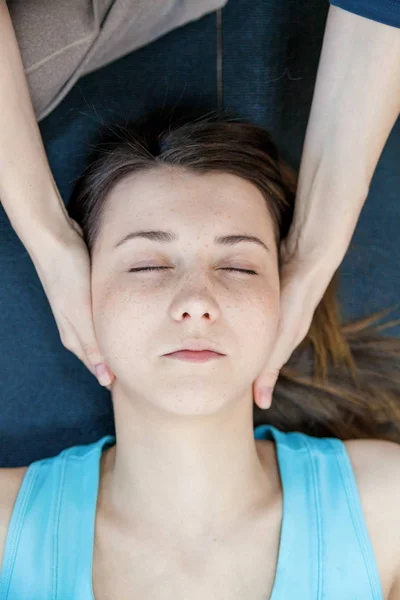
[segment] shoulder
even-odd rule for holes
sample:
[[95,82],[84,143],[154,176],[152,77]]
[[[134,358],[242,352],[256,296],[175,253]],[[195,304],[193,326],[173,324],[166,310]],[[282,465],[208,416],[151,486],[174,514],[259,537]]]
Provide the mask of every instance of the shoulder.
[[[357,482],[357,485],[360,484],[362,493],[373,500],[379,498],[386,501],[385,506],[390,512],[393,517],[397,515],[400,502],[400,444],[391,441],[381,440],[360,439],[358,440],[348,440],[344,442]],[[400,514],[398,523],[400,523]]]
[[[377,478],[383,485],[388,484],[393,494],[400,493],[400,444],[391,441],[372,439],[357,439],[344,441],[345,446],[353,467],[359,477],[363,479],[363,482],[369,482],[373,473],[375,482],[374,489],[376,489]],[[390,475],[391,481],[386,478]]]
[[361,440],[349,440],[344,442],[353,470],[366,523],[377,561],[382,583],[383,590],[387,592],[384,596],[387,600],[400,600],[400,589],[397,593],[394,589],[396,585],[400,587],[399,573],[400,568],[400,445],[392,441],[363,439]]
[[20,467],[16,468],[0,468],[0,573],[4,550],[9,524],[17,496],[25,474],[28,467]]

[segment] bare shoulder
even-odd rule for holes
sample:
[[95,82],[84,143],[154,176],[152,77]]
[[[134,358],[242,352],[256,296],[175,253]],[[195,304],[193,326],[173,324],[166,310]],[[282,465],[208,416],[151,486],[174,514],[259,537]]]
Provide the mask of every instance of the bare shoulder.
[[19,467],[17,468],[0,468],[0,572],[2,563],[4,550],[9,524],[17,496],[26,471],[28,467]]
[[400,600],[400,510],[400,444],[391,441],[362,439],[363,440],[350,440],[344,442],[353,470],[367,527],[375,554],[380,575],[385,600]]
[[359,439],[344,441],[355,475],[359,478],[361,483],[371,485],[371,491],[379,492],[381,487],[376,484],[381,483],[383,492],[387,493],[389,490],[393,496],[394,502],[399,501],[400,485],[400,444],[393,442],[384,440]]

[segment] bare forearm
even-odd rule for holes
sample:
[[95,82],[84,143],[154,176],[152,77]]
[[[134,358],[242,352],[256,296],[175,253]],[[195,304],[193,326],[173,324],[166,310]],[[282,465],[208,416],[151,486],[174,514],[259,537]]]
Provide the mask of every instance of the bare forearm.
[[353,14],[330,5],[311,110],[302,155],[293,225],[293,229],[298,235],[298,247],[310,253],[332,252],[336,261],[340,263],[347,249],[369,190],[370,183],[383,148],[400,112],[400,30]]
[[0,0],[0,38],[1,42],[0,63],[0,200],[14,229],[29,252],[34,253],[39,250],[47,236],[56,235],[68,227],[67,214],[50,169],[32,104],[20,53],[6,3]]

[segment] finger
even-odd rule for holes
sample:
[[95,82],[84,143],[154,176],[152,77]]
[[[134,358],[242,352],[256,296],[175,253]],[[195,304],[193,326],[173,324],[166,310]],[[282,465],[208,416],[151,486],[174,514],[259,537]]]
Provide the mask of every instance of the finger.
[[273,391],[277,380],[279,376],[279,370],[281,369],[276,369],[275,373],[271,368],[263,380],[256,379],[253,386],[253,394],[254,402],[262,409],[266,409],[270,407],[272,402]]
[[[93,374],[99,378],[95,369],[96,365],[100,365],[105,363],[102,353],[100,352],[93,323],[93,317],[90,300],[89,303],[81,304],[81,309],[76,316],[76,319],[73,323],[69,320],[68,315],[64,315],[68,323],[69,327],[68,331],[73,332],[74,338],[78,340],[81,348],[86,358],[85,363]],[[113,376],[109,368],[108,371],[108,379],[100,382],[102,385],[109,384]]]
[[90,372],[94,375],[100,384],[105,387],[111,392],[111,384],[113,380],[113,376],[107,366],[103,363],[105,368],[107,371],[107,375],[104,379],[98,375],[95,368],[90,363],[79,339],[75,336],[75,342],[73,343],[68,342],[68,346],[64,344],[65,348],[70,351],[82,361]]
[[[82,338],[78,336],[76,331],[70,324],[66,334],[64,329],[60,334],[61,340],[64,346],[73,353],[84,363],[87,368],[98,380],[101,385],[106,386],[110,384],[112,380],[112,374],[105,364],[102,356],[97,349],[82,341]],[[97,372],[95,366],[104,365],[105,371]],[[93,360],[97,360],[97,362],[93,364]]]
[[282,367],[286,362],[287,347],[288,341],[285,337],[281,325],[278,329],[275,345],[270,355],[266,364],[256,379],[253,386],[253,395],[254,401],[259,408],[266,409],[271,407],[273,391],[279,376],[280,371]]
[[265,409],[271,407],[273,391],[279,376],[280,371],[289,359],[294,349],[295,344],[295,340],[293,332],[298,325],[296,321],[298,315],[293,315],[285,306],[284,298],[281,298],[282,302],[281,312],[282,320],[280,320],[276,336],[276,341],[266,364],[258,376],[254,383],[253,390],[254,401],[260,408]]
[[[257,404],[266,404],[272,402],[272,393],[278,379],[281,369],[288,361],[293,352],[306,334],[306,332],[301,340],[298,339],[299,335],[297,322],[292,324],[290,317],[286,316],[287,320],[279,326],[275,345],[272,350],[267,362],[255,381],[254,397]],[[295,327],[297,327],[295,336],[293,333]]]
[[108,386],[112,383],[113,375],[110,369],[105,363],[103,355],[99,351],[97,340],[94,329],[92,319],[90,319],[85,321],[86,329],[82,326],[80,339],[81,347],[91,366],[91,370],[95,375],[102,386]]
[[[79,329],[81,345],[90,363],[94,368],[96,377],[101,385],[107,387],[108,390],[111,391],[110,385],[115,378],[111,370],[105,362],[104,357],[100,351],[94,327],[91,299],[90,302],[87,306],[86,318],[83,319]],[[85,313],[81,313],[85,317]]]
[[309,329],[308,318],[305,318],[306,326],[303,323],[300,327],[296,321],[297,315],[288,314],[284,322],[279,329],[277,334],[276,343],[270,355],[267,363],[257,378],[254,383],[253,395],[255,403],[261,408],[269,408],[272,402],[272,397],[275,386],[282,368],[289,360],[294,351],[306,336]]
[[83,349],[79,340],[73,331],[69,331],[67,336],[66,334],[60,335],[61,341],[63,345],[66,349],[74,354],[87,368],[94,375],[96,375],[94,369],[90,363]]
[[77,353],[77,355],[96,378],[101,386],[107,388],[107,390],[111,392],[111,384],[114,378],[110,370],[104,362],[98,363],[94,366],[90,363],[86,352],[79,341],[79,350]]

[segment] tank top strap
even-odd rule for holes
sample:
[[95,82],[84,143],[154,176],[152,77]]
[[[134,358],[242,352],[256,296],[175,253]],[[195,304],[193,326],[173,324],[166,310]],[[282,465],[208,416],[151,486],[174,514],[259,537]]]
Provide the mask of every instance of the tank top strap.
[[[68,452],[68,466],[65,472],[62,515],[60,513],[59,534],[59,545],[58,584],[54,600],[63,600],[67,597],[76,600],[93,600],[92,579],[92,574],[96,509],[99,487],[100,463],[102,452],[109,446],[115,444],[115,436],[107,435],[88,447],[82,452],[82,446],[76,447],[75,452]],[[71,531],[71,524],[76,531]]]
[[271,439],[275,440],[283,493],[283,519],[276,577],[271,600],[281,600],[292,595],[296,589],[296,600],[333,600],[339,597],[355,600],[383,600],[383,594],[377,565],[371,542],[369,537],[353,470],[343,441],[335,438],[318,438],[298,432],[284,432],[270,425],[261,425],[255,429],[255,439]]
[[77,600],[92,600],[91,591],[87,589],[91,582],[84,573],[89,567],[93,547],[94,521],[98,490],[100,458],[105,445],[115,443],[115,436],[105,436],[94,443],[67,448],[56,456],[36,461],[30,464],[24,475],[14,506],[7,533],[0,577],[0,600],[18,600],[24,598],[45,598],[49,600],[63,600],[68,597]]

